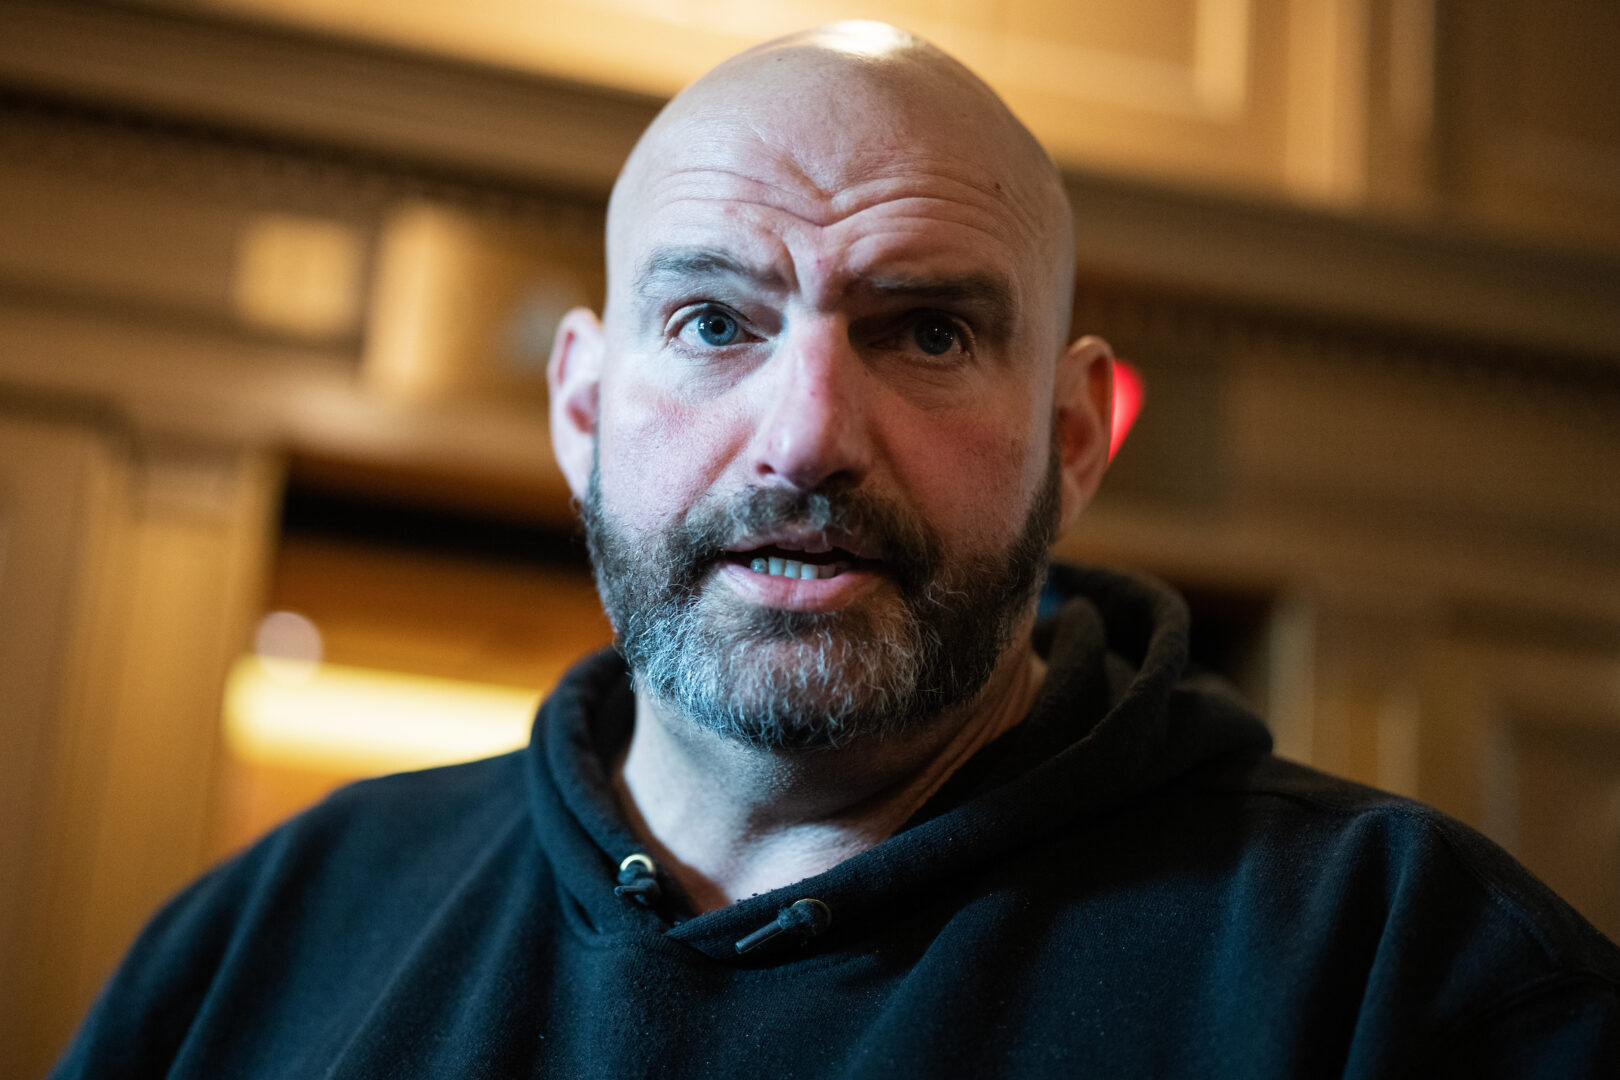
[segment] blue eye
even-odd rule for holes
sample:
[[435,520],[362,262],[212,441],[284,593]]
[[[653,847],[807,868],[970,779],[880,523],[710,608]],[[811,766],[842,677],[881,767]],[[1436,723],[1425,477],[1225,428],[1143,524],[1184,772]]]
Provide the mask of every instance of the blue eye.
[[695,321],[695,328],[702,341],[711,346],[723,346],[733,343],[738,336],[740,328],[736,319],[720,311],[710,310],[699,314]]
[[958,332],[949,320],[938,316],[925,316],[918,319],[913,328],[913,338],[918,348],[926,354],[934,356],[943,355],[958,344]]

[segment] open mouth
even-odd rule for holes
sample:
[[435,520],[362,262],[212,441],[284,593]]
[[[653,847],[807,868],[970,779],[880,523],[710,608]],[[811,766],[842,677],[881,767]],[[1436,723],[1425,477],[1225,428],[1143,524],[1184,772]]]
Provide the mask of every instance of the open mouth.
[[870,568],[878,565],[876,560],[861,558],[846,550],[834,547],[826,551],[813,552],[768,545],[752,549],[725,553],[726,561],[749,569],[756,574],[800,580],[819,580],[833,578],[856,568]]

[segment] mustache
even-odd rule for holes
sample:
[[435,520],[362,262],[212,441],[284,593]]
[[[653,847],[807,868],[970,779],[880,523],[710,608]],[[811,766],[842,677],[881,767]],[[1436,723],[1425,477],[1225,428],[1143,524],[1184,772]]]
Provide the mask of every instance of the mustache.
[[747,538],[790,526],[818,532],[834,547],[858,547],[875,555],[903,588],[928,581],[942,562],[942,544],[935,532],[911,512],[886,498],[849,486],[826,483],[814,489],[750,488],[724,498],[704,501],[690,511],[682,525],[669,536],[671,560],[690,574],[690,584],[696,584],[712,564],[728,556],[728,549]]

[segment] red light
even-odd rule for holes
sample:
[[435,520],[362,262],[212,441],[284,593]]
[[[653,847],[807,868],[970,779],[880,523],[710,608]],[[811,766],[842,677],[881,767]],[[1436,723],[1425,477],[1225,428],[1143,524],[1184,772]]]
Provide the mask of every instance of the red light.
[[1143,403],[1144,387],[1140,373],[1126,362],[1115,359],[1114,368],[1112,422],[1108,459],[1112,460],[1136,420]]

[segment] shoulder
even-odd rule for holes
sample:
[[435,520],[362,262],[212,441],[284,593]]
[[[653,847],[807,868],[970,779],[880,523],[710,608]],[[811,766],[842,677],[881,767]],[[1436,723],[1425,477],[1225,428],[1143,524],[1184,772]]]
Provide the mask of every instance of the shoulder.
[[1185,829],[1180,857],[1194,862],[1205,901],[1218,909],[1203,925],[1210,939],[1222,942],[1224,985],[1243,985],[1251,1000],[1269,1000],[1281,1012],[1297,1007],[1299,1024],[1307,1026],[1330,1016],[1347,1017],[1346,1075],[1600,1076],[1620,1058],[1620,950],[1498,845],[1435,808],[1265,754],[1235,756],[1196,773],[1163,797],[1159,830]]
[[246,907],[249,897],[258,900],[270,918],[366,903],[381,911],[400,908],[412,895],[428,899],[451,887],[493,849],[507,847],[528,837],[522,751],[475,762],[363,780],[338,789],[320,803],[292,819],[201,881],[208,889],[211,877],[225,879],[235,907]]
[[316,838],[324,844],[335,840],[353,848],[376,842],[396,842],[400,836],[410,836],[414,844],[457,843],[463,835],[485,833],[497,822],[524,814],[524,750],[504,755],[466,763],[362,780],[339,788],[321,802],[271,833],[260,846],[299,845]]
[[[153,924],[153,929],[189,911],[223,909],[240,923],[274,917],[288,911],[307,913],[321,906],[361,902],[386,905],[388,898],[377,895],[376,885],[400,892],[402,886],[460,874],[478,852],[519,832],[527,817],[521,752],[473,762],[363,780],[342,787],[203,876],[171,903]],[[285,894],[297,894],[296,904],[280,902]]]
[[[150,921],[110,980],[56,1076],[162,1073],[189,1042],[198,1016],[224,1017],[233,1031],[276,1022],[317,1027],[332,1004],[311,990],[323,985],[368,986],[385,977],[393,956],[434,917],[448,898],[486,874],[481,868],[506,863],[528,835],[520,753],[484,761],[369,780],[346,786],[209,872],[175,897]],[[274,998],[277,1007],[267,1013],[255,1004]]]
[[1249,857],[1279,862],[1298,882],[1300,893],[1380,922],[1380,943],[1412,959],[1451,948],[1453,956],[1492,957],[1500,969],[1519,973],[1519,986],[1504,982],[1503,994],[1515,994],[1539,977],[1574,979],[1620,1000],[1620,950],[1502,848],[1465,824],[1423,803],[1334,777],[1272,755],[1263,755],[1208,777],[1199,786],[1213,799],[1236,801],[1248,835]]

